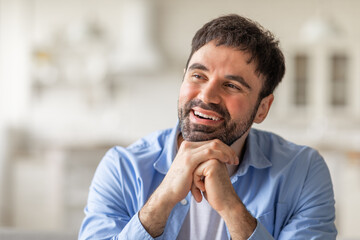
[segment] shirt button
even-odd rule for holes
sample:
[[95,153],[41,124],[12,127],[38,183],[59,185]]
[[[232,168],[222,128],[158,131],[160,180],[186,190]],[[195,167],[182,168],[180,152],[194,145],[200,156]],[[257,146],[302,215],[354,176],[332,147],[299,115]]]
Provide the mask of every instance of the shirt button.
[[183,199],[179,202],[183,205],[186,205],[188,201],[185,199]]

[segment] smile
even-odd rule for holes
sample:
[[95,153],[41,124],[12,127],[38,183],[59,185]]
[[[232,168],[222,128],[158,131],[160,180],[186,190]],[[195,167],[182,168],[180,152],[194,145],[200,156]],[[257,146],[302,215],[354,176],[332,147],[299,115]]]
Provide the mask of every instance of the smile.
[[207,119],[215,121],[219,121],[221,119],[218,117],[209,115],[196,111],[194,111],[194,115],[198,117],[203,119]]

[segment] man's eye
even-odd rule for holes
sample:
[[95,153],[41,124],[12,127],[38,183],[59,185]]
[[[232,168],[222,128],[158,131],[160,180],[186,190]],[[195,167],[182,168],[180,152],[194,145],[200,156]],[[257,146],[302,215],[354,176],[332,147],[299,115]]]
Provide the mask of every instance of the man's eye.
[[226,87],[237,90],[242,90],[236,85],[231,83],[227,83],[229,84],[226,84]]
[[198,74],[192,74],[192,78],[196,80],[203,80],[204,78],[202,75]]

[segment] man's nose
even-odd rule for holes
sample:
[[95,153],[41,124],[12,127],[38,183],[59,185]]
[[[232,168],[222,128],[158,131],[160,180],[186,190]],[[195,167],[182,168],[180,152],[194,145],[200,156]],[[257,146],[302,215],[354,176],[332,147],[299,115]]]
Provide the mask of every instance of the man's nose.
[[221,100],[220,93],[220,86],[216,83],[218,82],[209,80],[206,84],[204,84],[199,95],[199,98],[205,103],[210,103],[219,104]]

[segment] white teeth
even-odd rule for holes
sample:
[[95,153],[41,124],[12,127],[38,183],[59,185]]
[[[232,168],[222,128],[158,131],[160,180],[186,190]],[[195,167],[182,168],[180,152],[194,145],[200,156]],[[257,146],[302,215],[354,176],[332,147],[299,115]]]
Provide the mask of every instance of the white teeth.
[[204,114],[197,111],[194,111],[194,114],[203,118],[211,119],[212,120],[217,121],[221,119],[217,117]]

